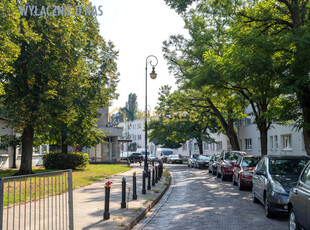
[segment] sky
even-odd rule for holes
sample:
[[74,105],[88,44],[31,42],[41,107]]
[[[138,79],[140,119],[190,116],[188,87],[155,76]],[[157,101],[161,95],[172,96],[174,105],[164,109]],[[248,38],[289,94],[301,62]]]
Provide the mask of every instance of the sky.
[[118,100],[112,101],[111,111],[115,108],[124,107],[130,93],[136,93],[137,95],[139,109],[144,111],[145,107],[145,75],[146,59],[149,55],[153,55],[157,57],[158,63],[155,68],[157,75],[157,79],[153,80],[149,78],[149,74],[152,70],[151,64],[147,64],[148,78],[147,82],[148,86],[147,98],[148,109],[154,110],[157,103],[159,88],[164,85],[169,85],[176,89],[175,80],[174,76],[169,73],[167,63],[163,57],[162,46],[163,41],[168,40],[170,35],[181,34],[185,34],[184,23],[181,17],[168,7],[163,0],[92,0],[94,6],[102,5],[103,11],[103,16],[97,16],[100,26],[100,33],[106,41],[110,40],[115,44],[115,49],[119,51],[119,57],[117,62],[120,75],[120,80],[117,91],[119,95]]

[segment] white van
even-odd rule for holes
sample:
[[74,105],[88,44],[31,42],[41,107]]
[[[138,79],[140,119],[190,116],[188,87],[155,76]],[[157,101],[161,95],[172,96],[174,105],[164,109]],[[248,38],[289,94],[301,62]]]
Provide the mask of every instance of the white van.
[[169,148],[157,148],[156,154],[156,158],[157,156],[159,160],[161,160],[165,163],[167,162],[167,158],[168,156],[173,154],[173,149]]

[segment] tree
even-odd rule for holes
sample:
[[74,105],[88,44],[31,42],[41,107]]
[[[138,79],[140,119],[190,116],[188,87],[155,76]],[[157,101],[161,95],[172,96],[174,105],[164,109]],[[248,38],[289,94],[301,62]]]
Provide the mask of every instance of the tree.
[[[211,49],[220,54],[225,43],[225,40],[223,34],[227,33],[223,25],[220,30],[212,29],[208,30],[212,26],[206,25],[206,18],[198,18],[193,12],[186,17],[186,25],[191,35],[191,39],[186,39],[184,36],[180,35],[171,36],[169,40],[164,42],[163,46],[164,56],[168,63],[170,71],[174,74],[179,84],[180,89],[196,90],[196,100],[191,100],[194,98],[190,98],[192,107],[195,103],[199,103],[195,106],[202,108],[211,109],[214,116],[218,118],[234,150],[240,150],[239,144],[236,132],[234,128],[234,119],[240,118],[235,116],[235,115],[242,111],[245,105],[241,98],[237,96],[232,92],[218,86],[207,87],[215,82],[217,72],[210,68],[204,60],[203,56],[204,52]],[[199,92],[204,92],[201,94],[198,96]],[[209,78],[205,76],[213,76]]]
[[304,141],[307,154],[310,155],[310,81],[309,77],[310,67],[310,61],[309,57],[310,49],[310,44],[309,40],[310,32],[310,20],[309,16],[310,10],[310,5],[309,1],[298,1],[276,0],[270,1],[259,1],[249,5],[245,8],[239,11],[237,19],[244,31],[258,31],[259,36],[265,37],[266,39],[272,39],[277,41],[274,47],[269,47],[277,50],[277,73],[280,77],[279,84],[285,94],[296,96],[297,105],[302,113],[302,121],[298,124],[300,128],[303,128]]
[[9,149],[7,148],[12,147],[13,151],[13,168],[16,168],[16,149],[21,143],[21,138],[16,136],[17,135],[2,135],[0,138],[0,149]]
[[[270,44],[274,44],[274,40],[268,41],[254,33],[250,34],[251,42],[245,43],[240,42],[247,30],[243,31],[236,25],[234,20],[238,9],[238,4],[234,5],[233,2],[226,2],[222,5],[216,1],[212,1],[207,5],[202,0],[199,4],[184,15],[186,26],[192,39],[186,39],[180,36],[172,38],[173,43],[164,43],[164,51],[168,45],[176,47],[173,51],[168,50],[167,55],[173,65],[181,66],[177,73],[180,80],[184,83],[185,87],[191,87],[200,89],[205,86],[217,91],[223,100],[228,97],[231,100],[237,94],[243,97],[252,108],[256,123],[261,135],[261,142],[262,154],[267,154],[267,132],[272,122],[278,120],[277,111],[279,110],[278,99],[280,92],[277,82],[278,78],[274,71],[277,67],[274,64],[275,56],[274,49],[266,49]],[[233,143],[237,141],[235,133],[231,132],[232,128],[225,133],[231,133],[229,138]],[[222,122],[222,127],[232,127],[233,123],[229,126]],[[212,100],[210,105],[216,110],[212,105]],[[224,120],[219,117],[220,121]],[[204,60],[201,60],[203,55]]]
[[129,111],[126,111],[128,118],[126,119],[133,121],[135,118],[138,108],[137,95],[134,93],[130,93],[128,96],[128,101],[126,103],[125,108]]
[[[96,75],[100,70],[100,57],[99,52],[103,45],[103,40],[99,35],[99,27],[95,17],[88,16],[82,17],[83,13],[78,17],[32,17],[28,15],[20,17],[19,23],[20,39],[13,41],[20,47],[21,53],[11,65],[12,72],[5,70],[0,72],[5,94],[2,97],[5,115],[9,119],[10,125],[22,134],[22,153],[21,166],[18,174],[27,174],[32,173],[32,154],[34,134],[45,137],[47,133],[52,135],[52,130],[57,127],[58,134],[54,135],[55,139],[61,139],[65,145],[68,138],[68,127],[73,127],[72,131],[79,132],[83,129],[91,129],[87,136],[97,135],[90,127],[96,120],[96,106],[107,105],[110,89],[104,94],[104,88],[100,88],[100,93],[96,92],[96,85],[108,84],[109,80],[104,80]],[[50,4],[48,0],[39,2],[30,0],[28,5],[37,5],[39,9],[44,5]],[[57,1],[57,5],[76,5],[76,1],[71,0]],[[78,3],[83,6],[87,5],[89,1],[83,0]],[[80,106],[93,109],[90,111],[83,110]],[[31,30],[31,34],[33,39],[27,39]],[[88,101],[95,95],[95,100]],[[73,106],[77,103],[79,109]],[[94,101],[100,97],[98,102]]]
[[210,133],[214,133],[218,131],[218,128],[216,120],[209,116],[208,111],[199,109],[194,110],[189,106],[181,106],[176,102],[178,97],[184,97],[185,95],[179,92],[170,93],[171,87],[165,86],[161,88],[159,100],[159,105],[157,108],[157,113],[159,116],[159,120],[153,120],[149,123],[150,135],[150,140],[156,139],[158,144],[165,146],[163,147],[178,148],[182,145],[179,144],[191,139],[196,139],[199,147],[200,154],[203,154],[203,150],[202,146],[203,141],[210,142],[215,141],[210,137]]

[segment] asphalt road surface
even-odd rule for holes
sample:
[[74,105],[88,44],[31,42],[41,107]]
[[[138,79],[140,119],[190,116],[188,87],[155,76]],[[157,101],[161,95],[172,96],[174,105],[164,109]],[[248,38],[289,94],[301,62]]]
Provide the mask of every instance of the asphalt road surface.
[[266,218],[264,214],[264,208],[262,204],[256,204],[251,202],[251,190],[239,191],[237,187],[232,185],[232,182],[226,181],[222,182],[221,179],[208,173],[208,170],[188,168],[187,165],[173,165],[165,164],[172,174],[173,179],[170,187],[159,203],[155,206],[139,224],[134,227],[135,230],[142,229],[146,230],[155,229],[176,229],[180,230],[187,229],[212,229],[239,230],[243,229],[264,230],[277,230],[288,229],[288,216],[283,215],[279,215],[271,219]]

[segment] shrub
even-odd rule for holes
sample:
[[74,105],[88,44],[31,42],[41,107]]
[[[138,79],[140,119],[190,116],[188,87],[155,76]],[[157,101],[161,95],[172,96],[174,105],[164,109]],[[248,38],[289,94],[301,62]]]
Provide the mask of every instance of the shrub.
[[43,164],[46,169],[81,169],[86,167],[89,159],[88,154],[84,153],[77,153],[71,152],[66,154],[59,152],[49,152],[43,156]]

